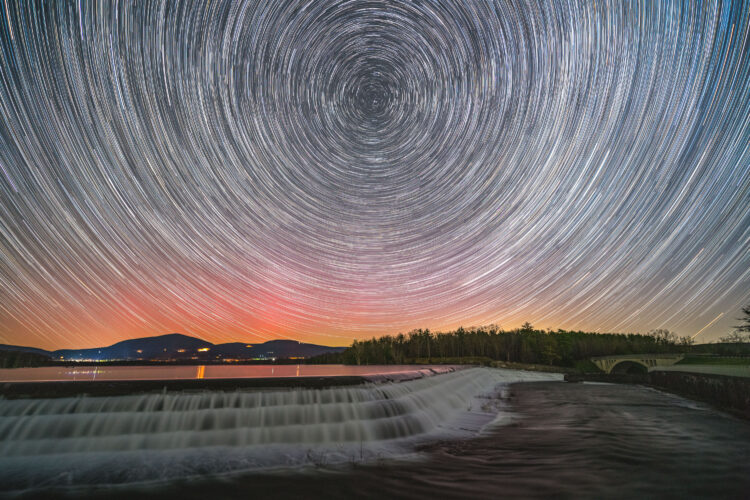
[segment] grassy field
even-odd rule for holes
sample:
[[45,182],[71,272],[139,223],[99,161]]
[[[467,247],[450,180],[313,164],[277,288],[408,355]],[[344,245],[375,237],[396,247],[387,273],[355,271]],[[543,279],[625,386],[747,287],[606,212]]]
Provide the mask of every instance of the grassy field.
[[[493,360],[488,357],[446,357],[442,358],[435,357],[431,358],[414,358],[405,360],[405,364],[435,364],[478,365],[509,369],[535,371],[559,373],[565,373],[582,371],[578,367],[574,368],[551,365],[534,364],[499,361]],[[586,360],[588,364],[594,367],[594,370],[598,370],[590,361]]]
[[711,356],[692,356],[688,355],[676,364],[681,365],[750,365],[750,357],[733,357]]

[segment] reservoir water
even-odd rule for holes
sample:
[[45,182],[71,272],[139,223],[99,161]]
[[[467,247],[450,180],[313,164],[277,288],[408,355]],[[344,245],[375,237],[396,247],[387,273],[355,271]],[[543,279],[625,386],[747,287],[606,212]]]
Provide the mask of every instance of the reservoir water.
[[306,365],[198,365],[166,366],[70,366],[0,369],[0,382],[26,382],[108,380],[115,381],[213,379],[263,378],[286,377],[378,376],[403,374],[415,372],[445,372],[452,371],[454,367],[442,365],[398,365],[376,366],[326,365]]
[[25,497],[164,498],[270,497],[281,498],[427,498],[566,497],[570,498],[697,497],[744,498],[750,489],[750,424],[686,399],[637,386],[565,383],[555,374],[476,368],[408,381],[336,388],[151,394],[111,397],[0,400],[0,486],[6,495]]

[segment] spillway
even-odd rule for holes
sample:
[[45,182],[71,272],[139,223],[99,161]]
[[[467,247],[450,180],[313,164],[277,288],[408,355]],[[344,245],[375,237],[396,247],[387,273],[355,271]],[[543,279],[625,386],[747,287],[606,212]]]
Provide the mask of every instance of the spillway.
[[316,389],[147,394],[112,397],[83,397],[54,399],[0,400],[0,480],[5,488],[22,489],[44,483],[78,484],[132,482],[240,470],[359,460],[407,453],[416,441],[438,437],[463,436],[475,433],[495,418],[500,409],[495,393],[507,383],[528,380],[555,380],[557,375],[482,368],[476,368],[402,382]]

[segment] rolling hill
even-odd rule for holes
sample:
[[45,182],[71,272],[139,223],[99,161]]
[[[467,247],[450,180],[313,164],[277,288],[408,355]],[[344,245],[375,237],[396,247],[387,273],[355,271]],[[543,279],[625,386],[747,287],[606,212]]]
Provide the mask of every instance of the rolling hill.
[[246,360],[253,359],[262,360],[288,358],[307,358],[326,353],[344,351],[344,347],[332,347],[287,340],[273,340],[258,344],[235,343],[213,344],[198,338],[176,333],[164,335],[126,340],[106,347],[82,349],[66,349],[50,351],[29,347],[6,345],[0,345],[0,350],[31,353],[47,356],[56,361],[125,361],[148,360],[220,360],[227,359]]

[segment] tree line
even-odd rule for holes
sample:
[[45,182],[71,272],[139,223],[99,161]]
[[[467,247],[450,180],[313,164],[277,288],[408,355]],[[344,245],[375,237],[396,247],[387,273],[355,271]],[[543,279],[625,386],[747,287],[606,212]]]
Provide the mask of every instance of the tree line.
[[15,368],[28,367],[49,366],[54,364],[50,358],[42,354],[19,351],[15,351],[0,349],[0,368]]
[[643,353],[678,352],[686,350],[691,343],[690,339],[681,339],[667,330],[654,330],[647,334],[620,334],[559,330],[555,331],[535,329],[531,324],[527,323],[520,328],[506,331],[495,325],[458,329],[446,332],[432,332],[428,329],[417,329],[406,334],[390,335],[363,341],[356,341],[342,353],[332,353],[312,358],[309,362],[322,363],[338,363],[358,365],[379,364],[404,364],[420,360],[433,361],[449,358],[481,358],[501,361],[574,367],[578,361],[597,356]]

